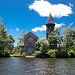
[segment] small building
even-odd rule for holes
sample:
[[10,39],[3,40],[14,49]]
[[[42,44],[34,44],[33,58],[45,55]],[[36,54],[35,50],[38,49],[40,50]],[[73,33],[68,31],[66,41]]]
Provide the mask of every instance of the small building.
[[24,49],[24,44],[25,43],[21,42],[17,45],[21,48],[22,48],[22,52]]

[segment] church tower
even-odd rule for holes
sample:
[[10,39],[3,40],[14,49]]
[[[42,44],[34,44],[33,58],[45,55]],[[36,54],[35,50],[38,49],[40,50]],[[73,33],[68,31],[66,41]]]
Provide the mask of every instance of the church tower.
[[55,24],[52,17],[51,12],[50,14],[47,21],[46,26],[46,40],[48,38],[51,31],[53,31]]

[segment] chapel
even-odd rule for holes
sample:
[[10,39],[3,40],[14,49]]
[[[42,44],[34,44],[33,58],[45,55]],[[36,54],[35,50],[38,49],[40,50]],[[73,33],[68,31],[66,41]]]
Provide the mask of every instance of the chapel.
[[[27,34],[26,35],[24,38],[25,39],[24,43],[22,42],[19,43],[18,46],[21,47],[24,52],[28,55],[32,55],[36,49],[35,44],[39,37],[37,37],[34,33],[30,32]],[[46,23],[46,39],[44,40],[47,40],[51,31],[53,31],[53,30],[55,26],[55,24],[52,17],[51,13],[50,12],[48,19]]]

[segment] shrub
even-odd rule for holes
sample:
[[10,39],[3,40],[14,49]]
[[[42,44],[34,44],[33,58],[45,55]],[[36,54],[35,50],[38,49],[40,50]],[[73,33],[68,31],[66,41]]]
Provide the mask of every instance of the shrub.
[[0,51],[0,57],[10,57],[10,51],[8,50],[4,50]]
[[59,58],[65,58],[69,57],[68,53],[64,50],[60,51],[57,51],[56,53],[56,57]]
[[34,56],[38,58],[45,58],[50,56],[46,53],[41,52],[43,51],[35,51]]
[[10,51],[8,50],[4,50],[4,56],[9,57],[10,55]]
[[40,56],[41,58],[41,52],[39,51],[35,51],[34,54],[34,56],[39,58]]
[[49,57],[53,58],[57,56],[56,55],[57,50],[53,49],[55,50],[50,49],[52,50],[48,50],[47,55],[48,53]]
[[25,57],[26,56],[25,52],[22,52],[21,57]]
[[16,47],[15,46],[11,52],[11,56],[18,57],[25,57],[25,53],[21,51],[23,50],[17,46]]
[[45,39],[40,39],[36,42],[35,46],[36,44],[36,49],[38,50],[34,52],[34,56],[40,58],[50,57],[49,56],[47,53],[48,48],[49,50],[49,45],[47,40]]
[[75,53],[73,49],[69,49],[68,52],[69,57],[73,57],[71,58],[75,57]]

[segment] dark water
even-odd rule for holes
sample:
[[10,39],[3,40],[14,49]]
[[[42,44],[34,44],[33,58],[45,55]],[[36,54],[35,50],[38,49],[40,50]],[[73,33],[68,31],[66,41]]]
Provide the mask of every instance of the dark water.
[[9,58],[0,58],[0,75],[75,75],[75,58],[63,59],[48,58],[41,59],[37,58],[39,59],[33,58],[23,58],[15,57],[11,57]]

